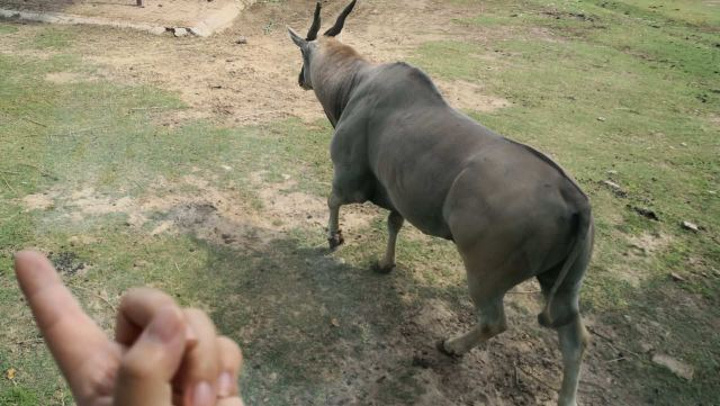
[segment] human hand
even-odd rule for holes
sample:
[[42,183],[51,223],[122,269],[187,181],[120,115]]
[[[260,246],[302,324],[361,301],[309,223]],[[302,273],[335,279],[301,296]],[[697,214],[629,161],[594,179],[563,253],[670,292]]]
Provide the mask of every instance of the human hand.
[[68,383],[79,406],[243,406],[238,393],[237,380],[242,364],[242,355],[237,345],[227,337],[218,337],[212,322],[201,310],[180,308],[168,295],[153,289],[135,289],[124,295],[117,316],[115,340],[111,340],[83,310],[63,283],[51,264],[42,254],[26,251],[15,255],[15,268],[19,284],[31,308],[38,326],[55,360]]

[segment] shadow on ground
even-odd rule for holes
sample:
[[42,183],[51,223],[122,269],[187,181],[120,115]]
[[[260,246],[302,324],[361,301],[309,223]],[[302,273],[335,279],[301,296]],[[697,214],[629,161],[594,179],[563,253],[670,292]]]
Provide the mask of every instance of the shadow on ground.
[[[204,252],[205,262],[194,279],[197,291],[192,294],[208,308],[220,331],[241,343],[246,357],[243,390],[249,404],[333,404],[390,405],[394,404],[445,405],[459,404],[528,405],[552,402],[556,395],[551,388],[559,386],[559,357],[553,332],[542,330],[534,324],[537,306],[526,306],[528,299],[514,298],[508,301],[508,314],[515,328],[459,360],[449,358],[435,351],[435,342],[471,327],[474,318],[464,283],[442,288],[420,281],[412,269],[401,266],[388,276],[375,273],[362,264],[350,264],[328,250],[319,236],[302,232],[289,236],[278,236],[277,231],[217,218],[218,212],[205,210],[205,217],[183,222],[197,250]],[[586,387],[585,396],[603,399],[603,394]]]

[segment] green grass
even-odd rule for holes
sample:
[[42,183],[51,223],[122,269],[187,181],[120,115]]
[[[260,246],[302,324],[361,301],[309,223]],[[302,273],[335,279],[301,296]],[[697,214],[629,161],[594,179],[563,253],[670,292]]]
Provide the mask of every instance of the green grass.
[[28,44],[28,47],[40,50],[61,50],[70,46],[74,36],[74,31],[65,27],[63,28],[50,28],[40,31],[32,38]]
[[7,25],[0,22],[0,35],[2,35],[15,33],[19,30],[17,28],[11,25]]
[[[332,128],[325,121],[306,123],[293,119],[246,127],[220,126],[212,119],[184,121],[177,127],[161,126],[163,114],[182,114],[187,107],[177,94],[148,86],[121,84],[102,79],[74,46],[78,33],[71,27],[29,27],[0,22],[0,33],[23,54],[0,53],[0,310],[7,322],[0,333],[0,373],[17,370],[15,381],[0,377],[0,405],[70,404],[69,393],[41,343],[12,277],[12,252],[31,245],[52,253],[72,253],[86,268],[62,276],[92,316],[109,331],[114,323],[110,307],[129,286],[150,285],[169,291],[183,304],[208,310],[222,332],[241,342],[247,358],[243,384],[247,404],[335,404],[338,385],[358,387],[360,403],[409,404],[421,401],[425,379],[404,355],[431,345],[434,332],[402,331],[429,301],[441,300],[467,324],[471,318],[461,263],[451,243],[403,232],[398,245],[398,270],[388,278],[365,271],[384,247],[386,231],[382,216],[348,236],[348,244],[334,255],[326,255],[324,230],[309,223],[278,233],[284,221],[270,216],[261,188],[294,181],[278,193],[303,192],[321,202],[329,189],[332,172],[327,153]],[[720,135],[720,87],[717,8],[693,1],[584,1],[564,2],[455,0],[449,6],[463,10],[451,24],[471,37],[421,44],[411,59],[434,77],[482,84],[487,93],[510,100],[513,106],[488,113],[467,112],[491,128],[550,154],[574,175],[592,199],[597,227],[596,253],[582,294],[582,309],[598,323],[613,328],[619,346],[640,354],[643,342],[695,366],[695,379],[686,383],[641,355],[608,364],[599,357],[619,358],[601,341],[593,347],[593,368],[609,372],[619,392],[638,404],[713,404],[720,396],[716,378],[720,360],[717,338],[720,247]],[[204,204],[215,204],[213,190],[232,204],[237,216],[198,214]],[[648,235],[668,239],[651,252],[640,253],[630,245],[633,238]],[[71,196],[83,189],[109,209],[82,211],[80,198]],[[29,211],[25,197],[46,192],[51,206]],[[170,220],[185,224],[174,232],[152,235],[151,231]],[[550,333],[529,324],[515,328],[551,342]],[[628,194],[618,198],[600,181],[616,180]],[[661,219],[657,223],[638,215],[631,207],[651,208]],[[46,79],[67,73],[92,80],[61,83]],[[240,239],[236,244],[222,244],[213,226]],[[697,235],[679,227],[685,219],[705,227]],[[367,389],[379,376],[370,363],[388,376],[386,384]],[[111,209],[124,197],[134,209]],[[399,342],[396,353],[385,351],[389,341]],[[159,204],[155,209],[137,208],[149,200]],[[138,213],[146,217],[141,227],[133,224]],[[670,272],[684,277],[684,283],[670,280]]]

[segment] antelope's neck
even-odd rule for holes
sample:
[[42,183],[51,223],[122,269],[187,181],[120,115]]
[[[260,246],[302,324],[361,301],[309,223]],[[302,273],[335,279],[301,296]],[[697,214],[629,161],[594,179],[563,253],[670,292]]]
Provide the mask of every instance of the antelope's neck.
[[340,119],[354,91],[362,82],[367,71],[372,65],[349,47],[342,45],[342,48],[335,46],[321,53],[313,64],[312,80],[315,93],[323,108],[334,128]]

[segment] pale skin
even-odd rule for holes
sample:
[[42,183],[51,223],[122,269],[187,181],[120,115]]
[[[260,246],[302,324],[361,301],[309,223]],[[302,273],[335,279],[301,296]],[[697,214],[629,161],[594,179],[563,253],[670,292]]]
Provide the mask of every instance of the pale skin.
[[115,338],[109,338],[82,309],[46,258],[41,253],[26,251],[15,255],[15,268],[18,281],[49,349],[69,385],[77,404],[81,406],[242,406],[237,383],[242,364],[242,355],[238,346],[229,338],[218,335],[211,320],[201,310],[181,308],[167,295],[157,290],[144,288],[131,290],[123,296],[117,316]]

